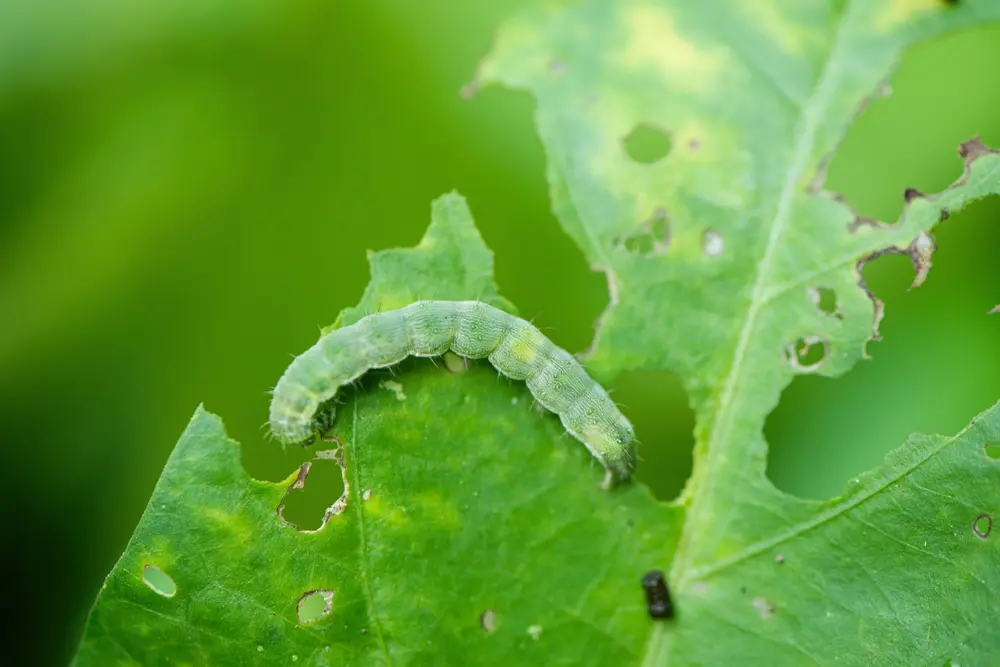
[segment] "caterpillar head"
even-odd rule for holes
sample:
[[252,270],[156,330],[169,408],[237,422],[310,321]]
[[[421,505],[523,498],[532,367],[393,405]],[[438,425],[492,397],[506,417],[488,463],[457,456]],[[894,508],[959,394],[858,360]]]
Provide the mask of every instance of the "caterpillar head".
[[335,409],[332,401],[310,411],[307,406],[301,413],[293,410],[272,409],[269,423],[272,436],[282,444],[303,446],[307,446],[313,443],[317,435],[324,433],[331,428],[334,420]]
[[587,428],[581,439],[594,454],[614,476],[618,480],[624,481],[630,478],[634,467],[636,447],[637,443],[632,425],[623,415],[616,410],[616,414],[610,415]]
[[311,443],[315,438],[316,432],[309,422],[298,418],[283,415],[279,416],[273,416],[269,422],[270,435],[283,445],[297,445],[304,446]]

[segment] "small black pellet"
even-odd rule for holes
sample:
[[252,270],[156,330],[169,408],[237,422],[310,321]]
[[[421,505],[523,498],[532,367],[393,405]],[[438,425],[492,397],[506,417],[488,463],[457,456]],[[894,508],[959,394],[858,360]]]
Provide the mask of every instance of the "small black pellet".
[[642,579],[642,585],[646,595],[648,610],[651,617],[655,619],[665,619],[673,617],[673,608],[663,571],[655,570],[645,574]]

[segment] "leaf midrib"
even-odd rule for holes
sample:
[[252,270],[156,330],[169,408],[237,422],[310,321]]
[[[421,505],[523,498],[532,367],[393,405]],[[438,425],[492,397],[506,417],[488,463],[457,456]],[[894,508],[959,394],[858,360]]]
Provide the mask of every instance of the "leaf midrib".
[[[700,537],[706,533],[698,529],[707,524],[702,517],[713,479],[726,446],[740,446],[730,442],[729,435],[733,419],[732,404],[744,372],[744,365],[760,312],[766,304],[766,290],[771,278],[777,249],[789,222],[798,187],[811,156],[819,124],[834,88],[835,78],[831,77],[832,68],[842,48],[844,31],[850,12],[849,7],[841,14],[832,47],[813,93],[802,109],[800,130],[794,144],[794,154],[783,183],[775,213],[769,225],[768,242],[757,269],[757,279],[753,287],[746,317],[742,328],[707,441],[696,448],[694,469],[688,498],[689,503],[671,569],[670,580],[680,590],[699,572],[691,567],[691,558]],[[641,665],[648,667],[659,664],[658,659],[669,651],[671,635],[664,624],[656,624],[651,632]]]
[[[706,524],[702,519],[705,501],[713,487],[707,482],[714,477],[722,454],[729,448],[744,445],[733,441],[729,438],[734,416],[733,401],[743,378],[747,356],[760,313],[767,304],[767,290],[773,270],[778,247],[789,222],[802,177],[808,167],[818,127],[838,80],[830,75],[843,46],[843,36],[849,10],[840,17],[831,51],[813,93],[803,108],[802,123],[795,144],[795,151],[783,184],[774,216],[769,226],[768,242],[763,256],[759,263],[746,317],[734,353],[730,371],[727,375],[707,441],[696,454],[695,468],[688,510],[671,570],[671,579],[677,587],[683,587],[691,578],[694,571],[689,560],[699,537],[708,533],[695,529]],[[688,531],[688,525],[696,528]]]

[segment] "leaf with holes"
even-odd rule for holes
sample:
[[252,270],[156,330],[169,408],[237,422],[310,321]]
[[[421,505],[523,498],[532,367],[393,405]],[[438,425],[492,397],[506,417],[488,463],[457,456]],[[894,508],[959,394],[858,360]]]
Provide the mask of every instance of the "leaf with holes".
[[[1000,585],[1000,548],[993,524],[1000,507],[1000,404],[984,411],[956,436],[914,436],[832,500],[812,503],[780,493],[765,480],[764,419],[796,373],[843,374],[860,359],[883,310],[858,282],[862,263],[888,251],[909,255],[921,281],[930,267],[933,225],[971,200],[1000,192],[1000,155],[973,140],[961,146],[966,172],[951,188],[932,196],[910,193],[903,216],[892,225],[860,218],[843,202],[821,190],[823,168],[853,116],[911,43],[1000,15],[1000,5],[987,1],[869,3],[683,3],[585,0],[576,6],[535,10],[505,24],[469,91],[492,82],[530,89],[538,99],[537,125],[548,156],[551,193],[560,223],[593,263],[607,273],[612,297],[585,365],[600,380],[629,369],[670,370],[683,377],[698,416],[694,474],[678,503],[662,505],[638,484],[602,491],[598,467],[549,415],[534,411],[523,384],[500,382],[487,364],[403,362],[392,377],[375,371],[342,397],[331,445],[312,462],[339,465],[346,487],[316,531],[300,531],[281,518],[285,496],[308,482],[308,465],[277,485],[247,477],[220,420],[199,408],[173,453],[128,549],[109,577],[89,620],[76,664],[537,665],[1000,665],[1000,631],[991,620]],[[371,283],[358,307],[344,312],[337,325],[418,299],[475,299],[501,303],[492,280],[492,260],[459,196],[437,201],[428,233],[416,248],[374,254]]]
[[[288,479],[276,484],[255,481],[242,470],[238,445],[228,439],[220,419],[199,408],[173,453],[127,550],[108,579],[91,616],[76,664],[301,664],[307,665],[434,664],[499,664],[515,650],[528,664],[613,662],[644,641],[647,615],[639,578],[647,569],[666,567],[675,528],[678,511],[656,502],[645,488],[630,484],[608,492],[599,488],[603,473],[580,443],[564,434],[557,419],[534,408],[525,383],[500,382],[488,362],[432,364],[410,360],[395,368],[395,374],[371,372],[339,408],[331,443]],[[417,248],[382,251],[371,256],[372,280],[357,308],[344,310],[337,324],[349,324],[373,310],[397,307],[414,299],[478,299],[511,308],[495,291],[491,258],[461,197],[451,194],[435,202],[431,227]],[[306,485],[312,465],[340,465],[346,492],[329,507],[319,530],[302,532],[282,518],[285,496]]]
[[[1000,510],[1000,469],[982,450],[1000,435],[1000,406],[987,411],[955,438],[915,437],[888,456],[883,467],[853,480],[842,497],[810,503],[781,493],[765,478],[764,420],[796,373],[843,374],[865,355],[865,343],[876,335],[883,308],[859,279],[866,260],[887,252],[908,254],[922,283],[935,248],[931,228],[967,202],[1000,191],[1000,155],[973,139],[959,147],[965,173],[950,189],[930,197],[908,190],[903,215],[892,224],[861,218],[839,198],[821,190],[826,165],[851,120],[890,73],[903,49],[917,41],[1000,16],[1000,4],[987,1],[860,3],[693,3],[635,0],[613,3],[585,0],[576,6],[532,10],[504,25],[469,90],[493,83],[530,90],[537,99],[536,124],[546,150],[552,204],[565,230],[608,277],[613,302],[604,314],[586,365],[601,379],[632,369],[673,371],[683,378],[697,415],[694,473],[679,503],[685,515],[668,575],[679,617],[675,624],[651,624],[648,640],[636,647],[635,665],[1000,664],[1000,629],[991,621],[1000,590],[1000,541],[988,538],[989,516]],[[665,135],[656,151],[650,129]]]

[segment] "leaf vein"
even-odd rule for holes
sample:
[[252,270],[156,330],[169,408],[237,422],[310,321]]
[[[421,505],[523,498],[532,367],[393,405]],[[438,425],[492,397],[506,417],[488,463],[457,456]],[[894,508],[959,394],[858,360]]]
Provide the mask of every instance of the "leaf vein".
[[[711,478],[714,470],[720,466],[720,449],[728,441],[734,414],[733,408],[735,397],[740,387],[750,342],[756,332],[757,320],[765,304],[764,297],[774,264],[779,243],[788,225],[799,183],[807,167],[822,113],[836,87],[831,73],[841,47],[847,12],[840,16],[835,39],[825,66],[812,95],[804,108],[800,128],[797,135],[793,157],[780,193],[775,213],[771,221],[764,253],[757,267],[757,277],[752,290],[746,318],[735,349],[731,368],[725,379],[718,406],[708,440],[700,452],[696,451],[695,484]],[[698,570],[691,567],[691,542],[698,537],[695,530],[682,530],[672,571],[673,579],[682,583]],[[701,526],[708,522],[700,520],[706,498],[705,487],[693,487],[686,525]],[[705,460],[700,462],[698,454],[703,454]],[[727,504],[729,514],[734,504]]]
[[[361,560],[360,574],[366,600],[370,613],[372,623],[378,643],[388,665],[392,665],[392,659],[383,636],[380,623],[376,611],[370,585],[370,574],[371,565],[368,547],[364,513],[360,503],[355,503],[358,519]],[[355,403],[351,435],[352,461],[348,461],[353,472],[352,476],[356,495],[361,491],[358,461],[356,457],[357,445],[357,420],[358,414],[357,403]]]
[[704,578],[725,569],[816,528],[834,519],[869,500],[910,474],[967,433],[968,427],[965,429],[955,436],[943,440],[941,445],[931,450],[923,457],[917,460],[894,475],[888,476],[884,482],[874,487],[867,493],[860,493],[833,506],[827,510],[816,515],[811,519],[771,538],[759,541],[732,556],[705,567],[693,569],[689,574],[690,579]]

